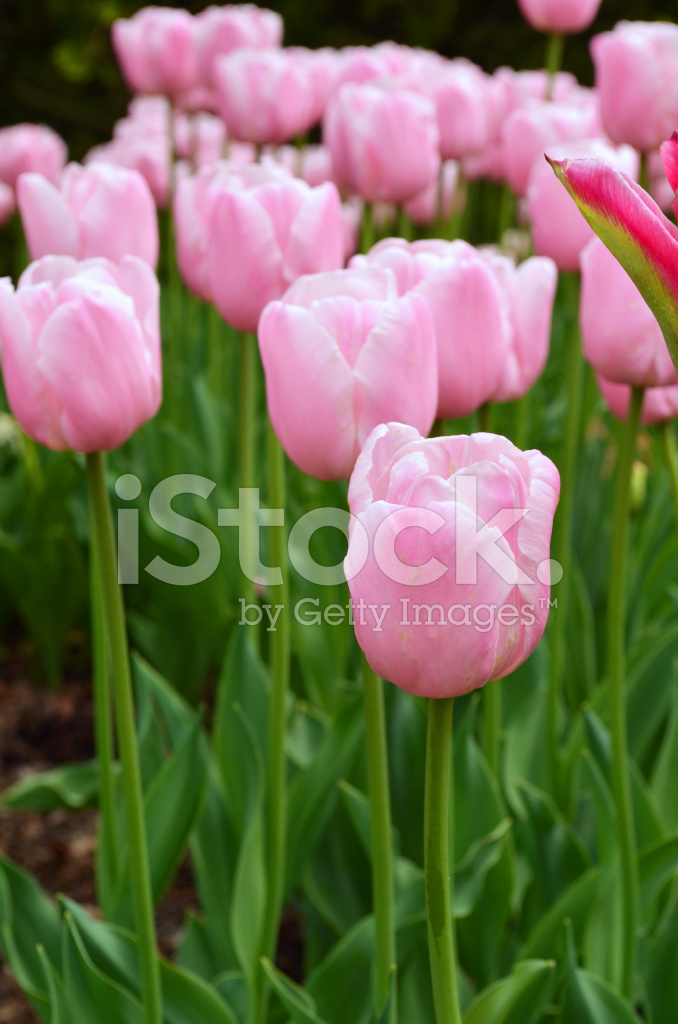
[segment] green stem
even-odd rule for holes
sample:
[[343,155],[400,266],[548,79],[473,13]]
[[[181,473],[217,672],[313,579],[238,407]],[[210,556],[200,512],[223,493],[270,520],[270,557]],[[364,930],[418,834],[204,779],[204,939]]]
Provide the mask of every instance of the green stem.
[[450,858],[450,816],[452,812],[452,732],[453,698],[441,699],[430,698],[429,703],[426,764],[425,801],[425,877],[430,960],[436,1017],[436,1024],[462,1024],[458,991],[452,881]]
[[617,816],[623,888],[622,893],[622,992],[629,1000],[633,996],[639,897],[639,885],[635,835],[628,769],[625,676],[625,634],[629,536],[629,520],[631,477],[644,393],[642,388],[633,388],[630,407],[624,430],[617,470],[610,569],[608,619],[608,677],[612,750],[612,777]]
[[549,688],[547,710],[547,744],[548,772],[551,791],[555,795],[558,782],[559,762],[561,694],[564,669],[565,646],[572,560],[572,534],[577,474],[577,462],[581,430],[584,372],[578,321],[579,278],[572,278],[574,295],[572,304],[573,328],[566,357],[564,445],[560,466],[561,484],[559,505],[552,548],[554,560],[562,567],[562,576],[558,592],[558,607],[553,617],[550,638]]
[[659,424],[658,428],[663,455],[668,473],[675,510],[676,515],[678,515],[678,451],[672,424],[667,421]]
[[500,752],[503,717],[502,684],[501,680],[495,680],[487,683],[483,689],[483,732],[482,736],[484,753],[489,766],[494,775],[498,778],[500,759]]
[[93,689],[95,728],[99,789],[99,807],[100,811],[96,866],[97,892],[100,906],[106,918],[110,916],[111,898],[119,862],[119,841],[116,823],[116,804],[114,766],[114,738],[111,697],[111,663],[106,628],[103,588],[97,544],[97,533],[92,510],[90,510],[90,573]]
[[[285,751],[286,714],[289,689],[290,643],[289,592],[287,578],[287,538],[285,526],[270,528],[270,558],[272,566],[281,566],[283,581],[280,586],[270,588],[270,603],[282,607],[270,641],[271,686],[268,729],[267,838],[267,903],[263,931],[262,951],[264,956],[274,961],[281,913],[285,894],[287,810],[287,767]],[[267,428],[268,498],[270,508],[286,509],[285,455],[270,421]],[[262,990],[259,994],[252,1020],[266,1021],[268,987],[260,971]]]
[[403,204],[398,204],[397,221],[397,232],[398,236],[408,241],[412,241],[412,224],[406,213]]
[[514,412],[513,443],[521,450],[527,450],[529,438],[529,427],[530,423],[529,419],[531,400],[531,391],[527,391],[523,396],[514,403]]
[[112,514],[105,479],[104,456],[100,453],[87,454],[87,475],[102,585],[103,609],[106,622],[111,662],[113,690],[121,765],[126,831],[132,869],[129,873],[137,935],[143,1011],[145,1024],[162,1024],[162,1000],[155,931],[151,882],[147,846],[142,787],[135,724],[128,646],[122,595],[117,579],[117,563]]
[[[382,680],[375,674],[363,655],[363,691],[371,833],[373,899],[375,922],[376,974],[376,1009],[378,1014],[388,999],[392,976],[396,963],[396,946],[393,903],[394,897],[392,835],[387,742]],[[395,1000],[390,1019],[392,1024],[397,1020]]]
[[363,208],[363,214],[361,227],[360,248],[361,253],[367,253],[372,247],[374,243],[374,230],[373,207],[371,203],[365,202]]
[[499,213],[498,232],[497,240],[500,246],[505,232],[514,226],[515,220],[515,210],[516,202],[514,194],[509,185],[505,183],[502,187]]
[[[257,390],[256,385],[257,339],[255,334],[243,333],[240,339],[239,358],[238,460],[239,466],[239,488],[252,489],[256,487],[256,434]],[[254,510],[249,507],[249,502],[244,502],[245,513],[241,518],[240,524],[244,579],[243,586],[245,599],[249,603],[254,600],[254,584],[252,579],[255,569],[256,531],[258,527],[256,523]]]
[[480,432],[491,432],[492,410],[492,405],[489,401],[478,408],[478,428]]
[[546,52],[546,67],[548,78],[546,97],[547,100],[552,100],[555,86],[555,77],[562,67],[564,44],[564,36],[560,34],[552,34],[548,36]]
[[207,374],[212,393],[216,398],[222,395],[224,371],[223,360],[225,341],[223,328],[224,324],[215,306],[210,303],[207,307]]

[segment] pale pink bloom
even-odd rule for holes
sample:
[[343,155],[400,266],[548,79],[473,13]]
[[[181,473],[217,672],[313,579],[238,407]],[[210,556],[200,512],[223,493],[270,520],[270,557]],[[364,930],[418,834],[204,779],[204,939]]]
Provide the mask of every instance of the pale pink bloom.
[[206,112],[190,115],[179,111],[174,117],[174,145],[176,155],[198,167],[213,163],[225,157],[227,136],[225,127],[222,120],[214,115]]
[[[661,387],[646,388],[643,398],[641,417],[641,423],[646,426],[674,420],[678,417],[678,385]],[[596,378],[602,396],[609,409],[617,419],[626,420],[628,416],[630,406],[632,389],[630,385],[610,382],[597,373]]]
[[589,27],[595,18],[600,7],[601,0],[518,0],[518,4],[524,17],[533,27],[542,32],[553,34],[563,34],[578,33]]
[[194,22],[190,12],[175,8],[150,6],[140,10],[129,19],[119,19],[113,23],[112,32],[113,46],[124,77],[130,89],[135,92],[173,96],[190,90],[199,84],[199,69],[196,55]]
[[0,180],[13,189],[20,174],[33,171],[41,174],[54,183],[58,182],[67,158],[67,148],[60,136],[46,126],[30,124],[18,124],[0,129]]
[[465,189],[459,185],[460,166],[457,161],[446,160],[442,165],[438,180],[433,182],[426,188],[403,204],[406,215],[415,225],[426,226],[432,224],[439,219],[448,219],[454,210],[463,211],[466,199]]
[[257,49],[279,47],[282,43],[284,27],[282,17],[276,12],[251,4],[229,5],[222,6],[209,6],[194,18],[196,47],[200,76],[205,85],[211,88],[213,84],[213,73],[215,59],[241,48]]

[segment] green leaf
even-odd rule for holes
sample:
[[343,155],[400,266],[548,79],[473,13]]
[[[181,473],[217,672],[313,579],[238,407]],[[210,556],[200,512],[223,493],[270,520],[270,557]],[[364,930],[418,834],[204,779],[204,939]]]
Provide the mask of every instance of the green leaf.
[[538,1024],[554,993],[557,979],[554,961],[536,961],[522,961],[515,965],[510,976],[492,985],[481,993],[473,1002],[464,1016],[464,1024]]
[[672,831],[678,829],[678,800],[676,800],[676,780],[678,776],[678,684],[674,681],[671,694],[669,719],[659,755],[651,779],[651,788],[665,826]]
[[48,958],[43,947],[39,945],[37,951],[42,963],[47,984],[49,1007],[49,1024],[69,1024],[70,1014],[66,1001],[62,979]]
[[373,962],[374,958],[374,922],[371,916],[357,923],[333,948],[318,967],[307,978],[306,989],[315,1002],[322,1019],[329,1024],[369,1024],[374,998]]
[[578,942],[582,938],[585,926],[601,886],[602,875],[600,867],[593,867],[576,879],[552,906],[548,907],[542,916],[535,924],[522,951],[523,957],[527,959],[542,957],[556,956],[558,950],[559,938],[565,920],[571,920]]
[[119,1024],[124,1021],[128,1024],[144,1024],[144,1015],[140,1004],[128,990],[104,974],[96,967],[87,953],[71,915],[67,912],[64,917],[64,934],[62,954],[62,965],[65,1001],[74,1020],[102,1024]]
[[569,974],[564,994],[562,1018],[562,1024],[638,1024],[638,1019],[630,1004],[619,995],[611,985],[591,972],[577,969]]
[[656,913],[656,905],[659,897],[666,884],[678,874],[678,834],[673,834],[642,849],[639,854],[639,860],[641,927],[647,930],[651,927]]
[[283,1007],[289,1013],[296,1024],[326,1024],[318,1015],[315,1002],[309,994],[277,968],[267,959],[263,957],[262,962],[263,969]]
[[98,800],[98,771],[96,761],[68,764],[43,772],[35,772],[23,778],[0,794],[0,805],[7,808],[45,812],[62,809],[77,810],[96,807]]

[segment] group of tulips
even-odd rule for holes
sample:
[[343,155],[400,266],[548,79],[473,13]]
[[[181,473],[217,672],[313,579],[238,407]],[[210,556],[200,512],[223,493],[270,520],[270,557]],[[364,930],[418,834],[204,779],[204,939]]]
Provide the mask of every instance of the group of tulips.
[[[251,411],[257,334],[270,420],[270,502],[285,505],[283,451],[305,474],[325,480],[349,480],[350,536],[345,568],[353,604],[386,609],[379,619],[355,618],[363,655],[376,921],[376,1011],[387,1004],[395,961],[392,858],[381,678],[430,701],[426,814],[426,865],[431,967],[438,1024],[459,1024],[448,844],[452,699],[485,685],[486,755],[496,769],[502,680],[533,652],[547,624],[550,584],[563,576],[561,616],[565,602],[577,444],[565,442],[557,564],[550,560],[551,533],[562,482],[550,458],[490,432],[493,403],[516,402],[516,432],[523,435],[530,391],[546,366],[558,272],[581,275],[580,325],[584,351],[612,413],[628,423],[619,459],[609,646],[615,798],[621,827],[624,888],[624,987],[631,998],[636,957],[637,875],[625,751],[623,621],[628,508],[635,437],[639,423],[666,423],[678,414],[678,230],[663,214],[678,187],[678,141],[667,141],[678,124],[678,26],[627,22],[592,41],[597,87],[587,90],[556,66],[564,34],[587,28],[601,0],[519,0],[532,25],[549,35],[549,71],[486,73],[469,62],[390,43],[335,51],[282,48],[282,19],[252,5],[209,8],[197,16],[172,8],[148,8],[113,26],[113,45],[134,98],[112,141],[67,167],[64,143],[48,129],[26,124],[0,130],[0,208],[7,217],[17,203],[31,262],[16,284],[0,281],[0,354],[8,405],[25,434],[49,448],[86,453],[92,508],[93,585],[104,607],[128,831],[135,867],[132,876],[146,1024],[162,1020],[126,639],[102,454],[121,445],[159,410],[162,398],[157,206],[171,207],[177,264],[185,285],[242,335],[238,483],[252,488],[255,441]],[[268,807],[273,885],[262,955],[273,955],[284,857],[284,711],[289,683],[289,638],[283,628],[272,644],[272,766]],[[466,191],[481,177],[504,184],[506,205],[498,247],[476,248],[457,237]],[[555,621],[547,740],[555,791],[561,738],[562,624]],[[576,439],[581,398],[581,360],[577,337],[569,339],[566,430]],[[448,421],[471,417],[481,430],[451,435]],[[407,602],[424,603],[439,612],[410,621]],[[323,145],[303,144],[303,137],[321,122]],[[536,255],[525,257],[524,225]],[[491,622],[474,615],[480,607],[492,610]]]

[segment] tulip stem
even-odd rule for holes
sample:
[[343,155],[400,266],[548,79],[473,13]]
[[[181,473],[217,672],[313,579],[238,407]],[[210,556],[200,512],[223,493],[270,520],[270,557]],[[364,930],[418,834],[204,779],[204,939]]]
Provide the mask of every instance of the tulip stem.
[[371,203],[365,202],[363,208],[363,214],[361,228],[360,250],[363,254],[368,253],[374,243],[374,228],[373,207]]
[[546,97],[547,100],[553,100],[556,76],[561,69],[562,65],[564,48],[564,35],[555,33],[548,36],[546,52],[546,67],[548,78],[547,82]]
[[567,340],[568,348],[566,356],[564,444],[560,463],[561,487],[558,514],[554,533],[553,556],[563,571],[559,586],[557,611],[554,615],[550,638],[549,688],[547,710],[547,735],[546,752],[551,793],[556,795],[559,773],[560,711],[572,558],[572,535],[577,475],[577,459],[581,429],[584,371],[578,322],[579,277],[571,276],[573,296],[571,311],[574,318],[572,333]]
[[103,587],[98,557],[96,527],[92,510],[90,510],[90,586],[92,642],[92,663],[95,731],[98,773],[100,813],[97,848],[96,875],[99,904],[105,916],[109,918],[113,886],[119,863],[119,845],[116,824],[116,805],[114,767],[114,736],[111,699],[110,658],[104,608]]
[[660,439],[663,455],[668,473],[675,510],[676,515],[678,515],[678,451],[671,422],[665,421],[658,425]]
[[246,509],[240,520],[242,562],[244,599],[250,604],[254,599],[254,585],[256,533],[257,527],[254,509],[250,503],[251,492],[256,486],[256,432],[257,392],[256,383],[257,339],[255,334],[243,333],[240,338],[239,357],[239,421],[238,425],[239,467],[239,487],[250,492],[240,504]]
[[483,750],[490,769],[498,779],[502,726],[503,721],[502,698],[502,683],[500,679],[487,682],[483,689]]
[[625,676],[625,636],[629,535],[629,519],[632,469],[643,400],[643,389],[634,387],[623,435],[617,470],[609,585],[608,630],[608,677],[612,750],[612,782],[617,814],[623,888],[622,970],[621,987],[623,994],[630,999],[633,995],[639,896],[639,885],[635,835],[628,769]]
[[104,456],[100,453],[87,454],[87,475],[92,515],[95,531],[96,558],[100,573],[103,610],[107,630],[117,731],[122,772],[122,784],[129,859],[132,869],[129,873],[137,935],[143,1011],[145,1024],[163,1024],[162,999],[156,939],[142,787],[135,724],[132,687],[125,619],[121,590],[117,580],[117,562],[112,513],[105,481]]
[[435,699],[429,698],[427,742],[424,821],[425,861],[425,878],[430,962],[437,1024],[462,1024],[458,991],[451,863],[450,858],[450,817],[453,812],[452,743],[453,698]]
[[522,451],[526,451],[529,440],[529,432],[530,420],[529,416],[531,401],[531,391],[528,390],[523,396],[514,403],[514,412],[513,443]]
[[[375,921],[376,973],[376,1010],[378,1015],[388,999],[397,960],[394,918],[393,852],[387,742],[382,680],[373,671],[363,654],[363,691],[371,833],[373,901]],[[392,1024],[396,1021],[397,1013],[394,998],[389,1019]]]
[[[270,589],[270,598],[281,611],[270,640],[271,686],[268,727],[267,840],[267,902],[263,930],[262,948],[264,956],[271,960],[275,959],[280,917],[285,893],[287,814],[287,767],[285,751],[286,718],[289,687],[290,652],[289,586],[286,576],[287,568],[287,541],[285,526],[270,527],[270,564],[282,568],[282,584]],[[285,510],[286,501],[285,454],[269,420],[267,428],[268,496],[269,508]],[[264,976],[260,971],[262,990],[258,1020],[265,1022],[268,986]]]

